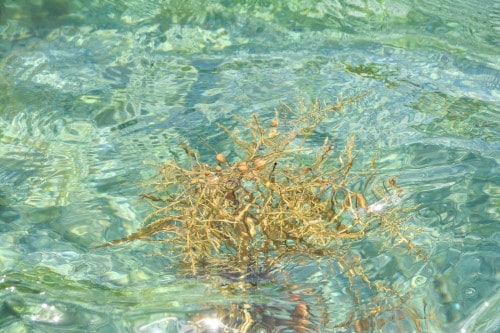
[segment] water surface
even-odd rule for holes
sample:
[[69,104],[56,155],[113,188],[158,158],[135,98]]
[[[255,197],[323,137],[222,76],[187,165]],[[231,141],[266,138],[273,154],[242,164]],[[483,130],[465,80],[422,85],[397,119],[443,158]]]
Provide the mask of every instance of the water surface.
[[[294,314],[302,306],[309,310],[309,331],[341,332],[358,330],[444,332],[492,332],[500,330],[498,281],[499,245],[499,190],[500,6],[495,0],[449,1],[370,0],[248,1],[45,0],[31,1],[2,0],[0,6],[0,328],[6,332],[112,331],[185,332],[211,324],[204,319],[230,312],[255,314],[261,330],[294,331]],[[360,245],[359,252],[377,275],[411,295],[400,308],[382,313],[374,322],[367,323],[348,317],[356,307],[344,291],[349,283],[338,274],[338,263],[317,262],[300,258],[285,264],[276,277],[247,290],[215,288],[211,277],[185,277],[174,271],[170,254],[156,256],[163,248],[156,244],[133,243],[126,246],[94,250],[95,245],[124,236],[136,230],[149,209],[138,197],[144,190],[141,184],[157,171],[151,164],[183,156],[180,139],[198,147],[206,159],[212,155],[199,141],[202,136],[222,152],[235,148],[216,126],[216,121],[234,127],[233,115],[246,116],[256,113],[269,118],[280,101],[295,105],[298,95],[326,103],[365,92],[366,96],[317,130],[341,145],[351,133],[356,135],[356,149],[363,159],[378,151],[379,177],[397,176],[409,202],[419,205],[411,222],[423,228],[416,242],[426,250],[429,260],[420,262],[395,250],[375,251],[368,245]]]

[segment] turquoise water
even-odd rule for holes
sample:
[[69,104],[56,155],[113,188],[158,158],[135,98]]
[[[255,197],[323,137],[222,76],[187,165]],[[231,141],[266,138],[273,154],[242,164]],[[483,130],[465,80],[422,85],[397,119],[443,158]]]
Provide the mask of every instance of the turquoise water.
[[[224,1],[98,0],[0,0],[0,331],[9,332],[210,332],[211,318],[231,313],[253,316],[253,332],[300,332],[296,316],[298,309],[307,308],[309,322],[302,331],[321,332],[495,332],[500,330],[499,256],[500,182],[498,171],[499,147],[500,55],[500,4],[494,0],[424,1],[396,0]],[[173,270],[173,253],[164,253],[161,245],[136,242],[123,246],[93,250],[93,246],[127,235],[137,229],[150,208],[139,199],[143,182],[157,171],[152,164],[183,155],[179,139],[198,147],[205,157],[211,156],[200,141],[201,136],[222,151],[231,151],[231,144],[218,129],[216,122],[234,126],[232,115],[271,114],[281,100],[294,105],[297,95],[326,102],[361,93],[368,94],[318,130],[341,144],[350,133],[357,135],[356,147],[361,159],[378,151],[379,177],[397,176],[409,203],[419,205],[411,222],[423,229],[415,241],[428,254],[428,261],[417,261],[397,250],[373,251],[370,241],[357,247],[370,272],[409,295],[398,307],[380,313],[370,321],[357,312],[337,263],[297,258],[283,265],[277,274],[249,289],[236,286],[216,287],[219,277],[185,277]],[[375,296],[367,294],[366,303]]]

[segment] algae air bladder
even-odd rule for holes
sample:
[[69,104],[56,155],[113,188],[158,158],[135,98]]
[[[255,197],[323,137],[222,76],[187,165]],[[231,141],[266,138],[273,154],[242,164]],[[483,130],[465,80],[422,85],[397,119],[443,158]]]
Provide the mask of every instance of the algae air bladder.
[[356,168],[355,137],[347,137],[347,144],[339,149],[330,142],[328,136],[321,139],[323,143],[315,147],[311,145],[311,136],[319,136],[315,131],[321,123],[361,96],[339,100],[336,104],[323,106],[318,101],[306,106],[301,98],[294,109],[282,103],[266,121],[255,115],[245,121],[238,118],[240,129],[230,129],[222,124],[217,124],[235,144],[233,150],[228,156],[206,143],[213,153],[208,159],[201,159],[196,148],[186,143],[181,143],[187,156],[183,162],[172,160],[164,162],[150,184],[154,190],[142,196],[152,205],[152,213],[147,216],[139,230],[125,238],[112,241],[102,246],[121,244],[137,240],[166,242],[169,255],[176,258],[180,268],[185,268],[193,274],[200,274],[207,269],[244,275],[251,271],[268,270],[285,257],[296,254],[327,256],[341,260],[349,250],[354,241],[368,237],[372,234],[385,239],[387,244],[402,244],[417,256],[425,257],[406,235],[408,210],[395,204],[402,191],[393,179],[377,180],[374,158],[362,168]]

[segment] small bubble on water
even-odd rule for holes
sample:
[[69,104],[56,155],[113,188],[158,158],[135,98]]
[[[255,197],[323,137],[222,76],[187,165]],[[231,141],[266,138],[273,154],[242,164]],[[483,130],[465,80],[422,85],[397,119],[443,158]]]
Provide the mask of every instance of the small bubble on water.
[[467,298],[471,298],[475,296],[477,292],[475,288],[469,287],[464,289],[464,296]]
[[413,276],[411,283],[413,287],[418,287],[423,285],[427,282],[427,278],[424,276],[418,275],[414,277]]

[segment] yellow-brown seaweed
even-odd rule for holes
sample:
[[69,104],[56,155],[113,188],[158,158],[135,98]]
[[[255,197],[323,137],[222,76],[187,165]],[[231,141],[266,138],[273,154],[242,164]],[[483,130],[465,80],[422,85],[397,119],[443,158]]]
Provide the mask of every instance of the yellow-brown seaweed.
[[[244,272],[251,265],[268,264],[277,258],[290,253],[307,253],[313,255],[342,255],[352,241],[361,239],[374,230],[391,238],[398,237],[397,243],[406,243],[411,250],[421,254],[399,228],[406,219],[404,212],[396,206],[378,210],[372,209],[368,198],[375,172],[373,160],[364,170],[352,171],[356,155],[354,151],[355,137],[351,136],[343,149],[339,150],[325,138],[321,147],[310,147],[308,140],[318,125],[332,114],[340,111],[344,106],[357,100],[360,96],[339,101],[335,104],[323,107],[317,101],[307,108],[300,98],[296,111],[284,103],[275,109],[273,120],[262,122],[256,114],[246,123],[241,123],[247,131],[240,132],[219,124],[235,144],[235,151],[239,157],[230,162],[225,154],[218,153],[206,162],[202,161],[193,147],[182,143],[189,160],[185,165],[173,160],[164,163],[154,180],[155,190],[144,197],[149,200],[154,209],[138,231],[125,238],[107,243],[107,245],[139,240],[166,241],[170,246],[171,252],[195,274],[202,266],[222,267]],[[401,190],[391,178],[386,184],[380,185],[388,196],[398,196]]]

